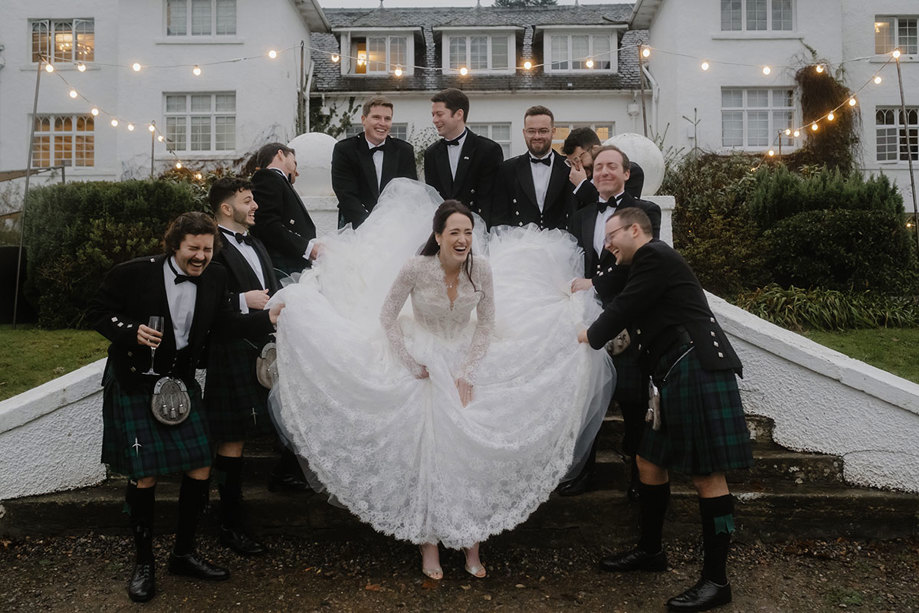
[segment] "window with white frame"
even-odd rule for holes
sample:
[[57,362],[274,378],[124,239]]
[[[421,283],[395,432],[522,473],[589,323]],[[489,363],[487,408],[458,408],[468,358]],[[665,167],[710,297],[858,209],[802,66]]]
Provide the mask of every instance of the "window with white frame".
[[721,31],[794,31],[794,0],[721,0]]
[[874,25],[875,33],[875,54],[887,54],[898,48],[903,54],[919,54],[919,16],[876,16]]
[[489,138],[497,143],[502,147],[504,158],[507,159],[511,156],[511,122],[504,123],[470,123],[466,126],[476,134]]
[[555,132],[552,145],[554,149],[560,153],[566,139],[572,130],[579,128],[589,128],[596,133],[601,143],[615,134],[614,124],[601,122],[572,122],[556,121],[554,125],[555,127]]
[[32,62],[40,62],[43,58],[56,62],[71,62],[94,61],[94,19],[34,19],[30,21],[31,31],[31,50]]
[[877,161],[896,161],[919,160],[919,107],[907,107],[905,117],[899,107],[876,107],[876,135]]
[[548,41],[549,59],[546,64],[547,72],[558,71],[569,71],[612,70],[613,60],[612,54],[616,52],[615,37],[614,33],[592,34],[571,34],[553,33],[547,35]]
[[237,0],[165,0],[166,18],[166,36],[224,36],[237,35]]
[[[408,132],[408,123],[393,123],[391,127],[390,136],[406,141]],[[354,122],[346,128],[343,138],[346,138],[354,136],[363,132],[363,125],[359,122]]]
[[[722,88],[722,147],[765,148],[777,142],[779,132],[793,127],[794,111],[794,97],[793,90],[789,88],[774,89],[758,88]],[[790,146],[794,143],[790,137],[781,135],[782,144]]]
[[444,66],[448,72],[458,72],[461,68],[465,67],[473,71],[494,71],[505,72],[513,69],[513,34],[504,33],[494,34],[472,34],[468,35],[457,33],[444,35],[443,48],[445,52]]
[[35,132],[33,142],[33,150],[32,167],[62,166],[73,167],[94,167],[94,119],[92,115],[37,115],[35,119]]
[[234,151],[236,146],[236,95],[233,91],[219,93],[164,93],[166,137],[171,148],[177,151],[200,152]]
[[397,68],[405,70],[409,67],[408,50],[408,37],[404,35],[368,35],[370,36],[352,37],[351,42],[351,74],[371,74],[382,75],[389,74]]

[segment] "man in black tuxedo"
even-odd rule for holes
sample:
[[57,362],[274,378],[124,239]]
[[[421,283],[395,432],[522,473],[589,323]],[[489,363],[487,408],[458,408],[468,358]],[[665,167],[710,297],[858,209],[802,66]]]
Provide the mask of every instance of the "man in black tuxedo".
[[735,375],[740,375],[742,365],[706,301],[705,293],[686,261],[667,244],[653,238],[650,220],[640,208],[631,207],[618,210],[606,223],[605,246],[628,273],[617,276],[617,285],[611,289],[615,296],[595,322],[578,334],[578,340],[599,349],[626,327],[638,349],[642,374],[656,385],[653,418],[646,426],[638,457],[640,484],[640,539],[635,549],[601,559],[602,571],[666,571],[667,562],[662,546],[663,522],[670,495],[669,469],[689,474],[697,492],[703,530],[703,566],[699,582],[667,602],[668,611],[706,611],[731,601],[731,590],[725,570],[731,535],[734,529],[733,504],[724,472],[749,467],[752,463],[751,446]]
[[533,222],[541,228],[568,229],[569,218],[574,209],[574,195],[568,177],[570,169],[566,164],[564,157],[552,150],[552,143],[554,131],[554,117],[551,110],[543,106],[532,106],[525,111],[523,134],[528,152],[504,161],[499,168],[496,184],[492,225],[523,226]]
[[338,142],[334,147],[331,166],[332,186],[338,201],[340,228],[350,223],[355,229],[362,224],[376,204],[380,194],[388,182],[397,177],[417,179],[416,163],[413,147],[405,141],[390,136],[393,116],[393,104],[388,98],[377,96],[369,99],[363,105],[361,119],[364,132]]
[[[595,131],[587,127],[580,127],[572,130],[566,138],[561,151],[567,158],[571,171],[568,178],[574,186],[574,190],[579,206],[597,203],[597,189],[591,182],[593,163],[592,149],[601,146],[601,142]],[[634,198],[639,199],[642,192],[644,177],[642,168],[635,161],[629,161],[629,176],[625,183],[625,191]]]
[[[182,214],[169,226],[164,238],[166,255],[139,258],[117,265],[108,274],[89,308],[89,318],[95,329],[111,341],[104,375],[102,460],[114,472],[128,476],[126,503],[136,547],[136,563],[127,590],[133,601],[147,601],[155,595],[154,563],[152,537],[156,480],[159,475],[184,472],[180,490],[175,545],[168,564],[169,573],[211,580],[227,579],[230,573],[195,554],[194,539],[199,516],[207,502],[211,461],[211,452],[199,386],[195,378],[195,367],[202,359],[210,331],[256,337],[271,332],[282,307],[241,316],[228,302],[226,272],[219,264],[209,265],[219,233],[214,219],[201,211]],[[188,392],[187,415],[183,422],[167,425],[155,418],[151,409],[157,383],[163,375],[182,381]],[[148,326],[152,315],[165,318],[164,332]]]
[[253,196],[259,204],[255,219],[257,227],[253,228],[253,233],[264,243],[274,267],[287,275],[298,272],[310,266],[310,261],[318,257],[322,246],[316,242],[316,228],[307,209],[293,186],[297,176],[297,163],[295,150],[280,143],[269,143],[259,149],[256,155],[256,171],[251,178]]
[[[660,238],[661,208],[653,203],[633,198],[624,188],[629,175],[629,161],[627,155],[615,146],[603,146],[592,149],[593,182],[589,184],[597,189],[597,202],[581,208],[573,215],[570,231],[577,239],[584,252],[584,278],[574,279],[571,291],[596,291],[604,304],[613,298],[604,286],[619,272],[616,268],[615,260],[610,252],[604,249],[605,223],[616,210],[635,207],[644,211],[651,220],[654,238]],[[613,357],[618,379],[614,397],[622,412],[625,428],[622,445],[624,453],[632,458],[629,497],[634,500],[637,496],[637,466],[634,460],[642,434],[646,407],[646,391],[637,366],[637,350],[631,346]],[[593,475],[595,452],[594,448],[579,476],[558,488],[561,495],[578,495],[588,490]]]
[[497,170],[503,159],[502,147],[488,138],[476,134],[466,127],[469,110],[469,99],[460,89],[448,88],[432,96],[432,121],[438,133],[442,138],[427,148],[424,157],[424,173],[427,184],[435,188],[444,200],[451,199],[459,200],[484,219],[487,226],[491,226],[493,192]]

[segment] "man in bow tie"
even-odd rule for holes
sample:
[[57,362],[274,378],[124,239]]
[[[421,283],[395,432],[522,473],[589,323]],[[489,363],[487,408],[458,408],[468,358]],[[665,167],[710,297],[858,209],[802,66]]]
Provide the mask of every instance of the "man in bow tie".
[[574,207],[573,188],[568,179],[570,169],[565,163],[565,158],[552,149],[554,130],[554,117],[551,110],[543,106],[532,106],[525,111],[523,134],[527,149],[526,153],[502,162],[496,180],[496,195],[494,200],[492,225],[522,226],[533,223],[542,228],[556,228],[566,230]]
[[[600,146],[601,142],[595,131],[587,127],[580,127],[572,130],[566,138],[562,147],[562,152],[567,158],[571,171],[569,175],[578,203],[578,207],[598,202],[598,191],[592,182],[593,160],[593,149]],[[641,197],[644,179],[643,169],[635,162],[630,160],[629,167],[629,175],[624,187],[625,191],[633,197],[637,199]]]
[[[636,199],[626,192],[625,185],[630,173],[630,163],[627,155],[616,146],[593,147],[593,183],[599,195],[596,205],[583,206],[573,215],[570,231],[577,239],[584,252],[584,277],[575,279],[570,287],[572,291],[596,291],[604,306],[615,297],[612,288],[621,275],[626,274],[627,268],[617,266],[614,257],[604,246],[606,221],[618,210],[633,207],[642,209],[651,220],[654,239],[660,236],[661,208],[652,202]],[[631,346],[612,358],[617,372],[617,384],[614,397],[622,412],[625,428],[622,445],[624,453],[631,458],[629,497],[634,500],[638,495],[637,465],[634,460],[643,431],[647,390],[638,368],[636,348]],[[589,489],[594,467],[595,452],[594,448],[580,475],[561,486],[558,492],[564,495],[577,495]]]
[[295,150],[277,142],[262,146],[256,154],[256,165],[259,169],[252,176],[252,193],[259,205],[255,215],[256,227],[252,231],[264,244],[274,266],[286,275],[301,271],[310,266],[310,261],[318,257],[322,246],[315,242],[316,228],[308,211],[293,186],[297,176],[297,163]]
[[361,119],[364,132],[340,141],[334,146],[331,166],[332,188],[338,200],[339,216],[339,228],[349,224],[356,228],[362,224],[376,204],[380,194],[388,182],[397,177],[417,179],[414,149],[409,143],[391,136],[394,103],[382,96],[369,98],[363,105]]
[[432,122],[441,138],[426,149],[424,157],[424,173],[427,184],[435,188],[444,200],[451,199],[459,200],[484,219],[487,225],[491,225],[494,182],[498,167],[503,160],[503,152],[501,146],[489,139],[474,133],[466,126],[469,110],[469,99],[460,89],[448,88],[432,96]]

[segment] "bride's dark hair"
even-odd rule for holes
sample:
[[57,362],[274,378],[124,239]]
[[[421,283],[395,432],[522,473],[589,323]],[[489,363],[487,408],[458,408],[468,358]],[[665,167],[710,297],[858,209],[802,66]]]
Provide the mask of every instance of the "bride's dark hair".
[[[433,230],[427,241],[421,248],[418,254],[424,256],[431,256],[439,254],[440,246],[437,242],[435,234],[443,234],[447,219],[453,214],[458,213],[467,217],[470,221],[473,227],[475,223],[472,212],[468,207],[458,200],[448,199],[443,202],[437,209],[433,218]],[[473,265],[473,256],[470,244],[470,249],[467,257],[464,263],[463,269],[476,292],[478,291],[472,278],[471,273]]]

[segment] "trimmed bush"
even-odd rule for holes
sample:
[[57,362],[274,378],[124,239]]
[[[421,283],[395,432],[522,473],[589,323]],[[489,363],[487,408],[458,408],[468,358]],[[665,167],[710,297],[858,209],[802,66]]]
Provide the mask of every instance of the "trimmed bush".
[[116,264],[139,256],[161,252],[161,240],[169,221],[185,211],[206,209],[200,195],[190,184],[166,181],[128,181],[124,182],[78,182],[39,188],[29,192],[24,221],[24,239],[28,263],[24,293],[39,311],[39,325],[50,328],[85,327],[85,309],[108,271]]

